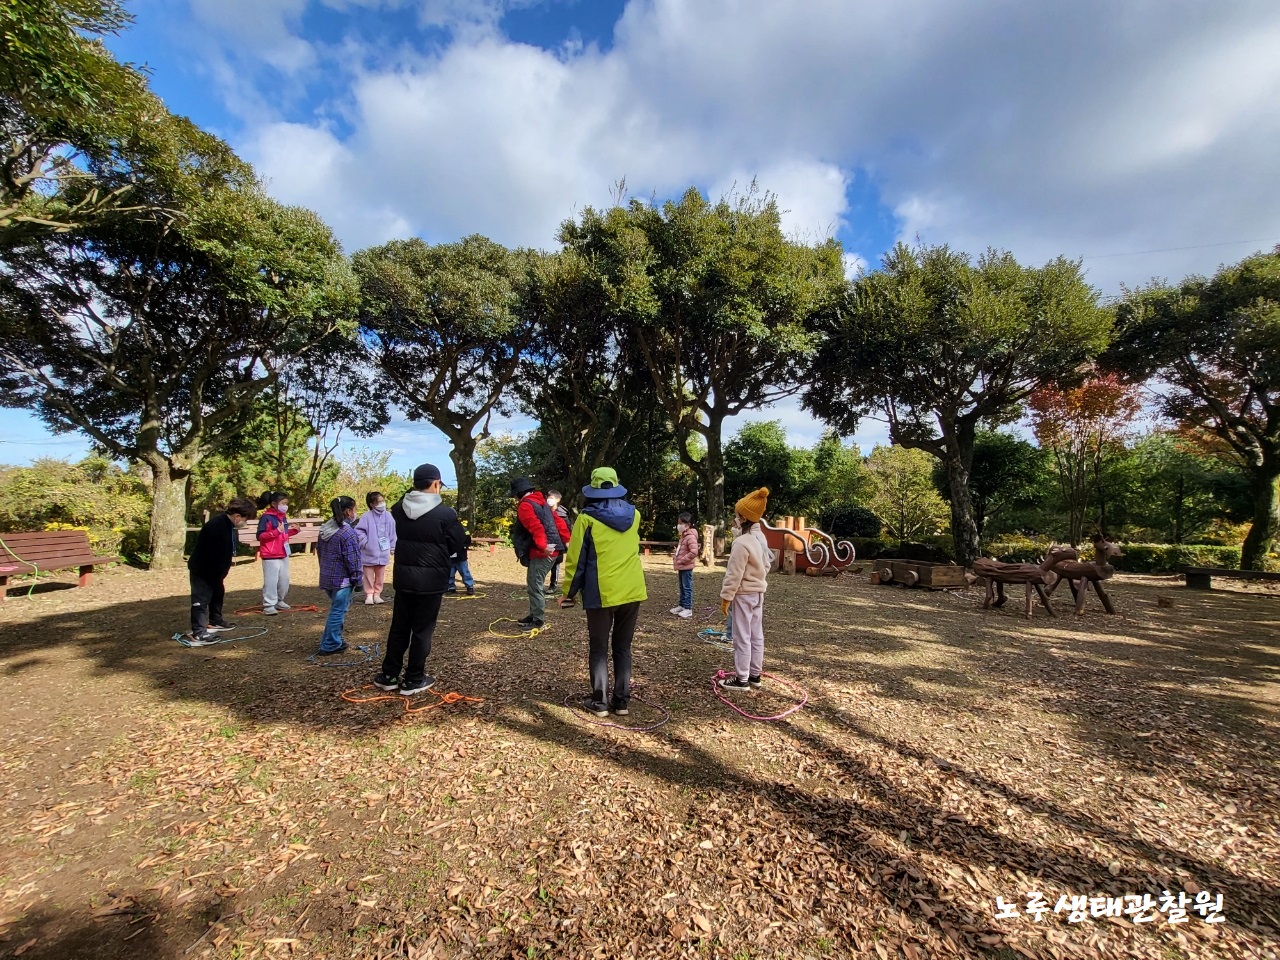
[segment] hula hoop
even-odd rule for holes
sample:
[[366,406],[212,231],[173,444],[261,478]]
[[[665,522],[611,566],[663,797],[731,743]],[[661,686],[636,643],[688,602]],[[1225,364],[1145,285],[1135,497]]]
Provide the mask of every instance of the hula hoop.
[[[277,613],[290,613],[311,612],[320,613],[319,607],[313,604],[305,605],[291,606],[286,609],[277,611]],[[264,612],[262,606],[257,606],[233,611],[233,615],[239,616],[261,614]]]
[[254,639],[269,633],[269,629],[264,627],[257,632],[235,637],[224,637],[196,643],[190,632],[184,633],[175,633],[171,638],[184,647],[196,649],[205,647]]
[[358,645],[353,648],[364,655],[363,659],[344,661],[332,661],[326,657],[321,657],[319,653],[314,653],[306,659],[309,664],[322,667],[346,667],[357,666],[371,662],[380,655],[380,646],[377,642],[371,646],[365,645]]
[[717,670],[716,674],[712,676],[711,681],[714,695],[733,710],[743,716],[753,720],[764,721],[775,721],[780,720],[799,710],[809,702],[809,697],[806,691],[798,685],[768,673],[762,673],[762,677],[767,678],[792,689],[800,694],[802,699],[796,704],[777,714],[770,716],[759,716],[744,711],[720,692],[719,681],[731,676],[722,670]]
[[616,729],[626,732],[651,732],[665,725],[670,719],[670,714],[665,708],[642,697],[635,693],[633,689],[630,701],[642,703],[662,714],[662,718],[652,724],[636,726],[632,726],[606,721],[602,721],[588,715],[578,707],[572,705],[576,695],[570,694],[564,699],[563,704],[575,718],[594,726]]
[[378,690],[372,683],[341,692],[340,696],[342,700],[355,704],[363,704],[387,701],[397,701],[403,704],[405,715],[420,713],[439,707],[459,703],[484,703],[484,698],[471,697],[455,692],[441,694],[432,689],[425,691],[439,698],[436,702],[427,704],[421,707],[411,707],[412,698],[401,694],[380,693],[367,697],[357,697],[352,695],[367,689]]
[[551,629],[549,625],[545,625],[541,627],[534,627],[529,630],[514,634],[500,633],[494,630],[495,625],[502,622],[506,622],[519,623],[513,618],[505,617],[501,617],[490,623],[488,627],[488,633],[495,637],[503,639],[511,639],[532,638]]

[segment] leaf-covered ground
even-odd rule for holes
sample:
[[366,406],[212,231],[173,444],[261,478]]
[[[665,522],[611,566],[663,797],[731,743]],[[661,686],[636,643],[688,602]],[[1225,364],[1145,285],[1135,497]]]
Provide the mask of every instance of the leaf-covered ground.
[[[487,627],[499,615],[521,616],[521,567],[478,552],[472,564],[486,598],[446,601],[431,663],[441,690],[477,698],[406,715],[399,702],[345,703],[340,693],[368,681],[375,665],[330,669],[308,665],[323,614],[236,617],[259,638],[190,650],[168,639],[187,619],[186,572],[107,571],[88,590],[45,589],[0,606],[0,954],[25,957],[782,957],[1276,957],[1280,952],[1280,784],[1275,753],[1280,715],[1280,597],[1232,592],[1189,592],[1169,581],[1117,577],[1113,591],[1121,616],[1023,620],[1016,609],[982,612],[977,591],[949,594],[870,586],[863,575],[830,580],[773,577],[766,605],[767,670],[808,690],[810,704],[781,723],[743,720],[711,695],[709,676],[731,658],[696,636],[710,623],[719,574],[697,572],[695,620],[671,618],[676,579],[655,556],[636,649],[637,692],[672,716],[656,733],[631,733],[590,725],[562,703],[585,688],[585,626],[580,611],[551,611],[551,630],[533,639],[496,639]],[[1165,912],[1071,920],[1069,898],[1150,894],[1158,904],[1162,891],[1222,894],[1224,923],[1169,923]],[[382,642],[392,608],[355,605],[347,622],[350,642]],[[295,558],[293,602],[325,605],[312,556]],[[244,563],[229,578],[229,608],[253,605],[260,571]],[[790,702],[777,685],[742,706],[772,714]],[[1050,907],[1042,919],[1021,913],[1035,890]],[[644,726],[661,715],[639,703],[629,721]],[[1019,916],[998,919],[996,897],[1015,904]]]

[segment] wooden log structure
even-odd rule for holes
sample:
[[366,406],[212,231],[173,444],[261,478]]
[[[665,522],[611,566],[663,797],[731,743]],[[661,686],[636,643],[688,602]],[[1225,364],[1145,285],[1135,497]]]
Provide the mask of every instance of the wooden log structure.
[[1057,579],[1051,582],[1049,593],[1053,592],[1061,580],[1067,581],[1075,600],[1075,614],[1082,615],[1090,588],[1097,594],[1105,612],[1113,616],[1117,611],[1102,582],[1111,578],[1116,570],[1110,561],[1123,555],[1119,547],[1099,534],[1093,537],[1094,559],[1087,561],[1071,558],[1060,559],[1051,566],[1050,571]]
[[1052,569],[1055,564],[1075,559],[1078,555],[1073,547],[1052,546],[1039,564],[1021,563],[1004,563],[988,558],[978,558],[973,565],[973,573],[986,580],[986,592],[983,604],[984,609],[1002,607],[1007,600],[1004,589],[1006,584],[1025,584],[1024,614],[1029,620],[1032,616],[1034,603],[1037,598],[1050,617],[1057,617],[1044,586],[1053,582],[1054,576]]

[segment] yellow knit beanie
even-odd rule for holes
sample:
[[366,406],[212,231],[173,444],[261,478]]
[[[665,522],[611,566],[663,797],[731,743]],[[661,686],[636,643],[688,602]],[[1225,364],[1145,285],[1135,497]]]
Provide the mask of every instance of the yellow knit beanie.
[[768,488],[762,487],[738,500],[735,506],[736,513],[744,519],[754,522],[759,522],[764,515],[767,505],[767,499],[770,492]]

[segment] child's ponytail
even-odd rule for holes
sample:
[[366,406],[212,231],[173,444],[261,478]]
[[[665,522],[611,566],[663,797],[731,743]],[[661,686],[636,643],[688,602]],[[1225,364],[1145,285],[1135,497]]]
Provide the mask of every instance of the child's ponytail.
[[339,496],[331,501],[330,506],[334,520],[340,525],[346,522],[345,514],[347,510],[355,508],[356,504],[355,500],[348,496]]

